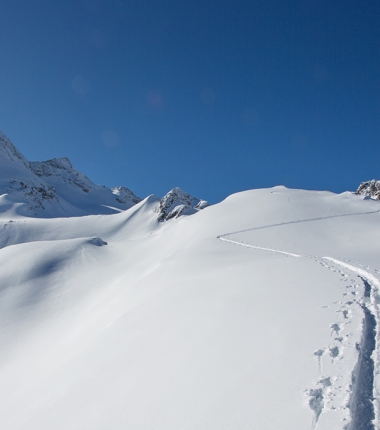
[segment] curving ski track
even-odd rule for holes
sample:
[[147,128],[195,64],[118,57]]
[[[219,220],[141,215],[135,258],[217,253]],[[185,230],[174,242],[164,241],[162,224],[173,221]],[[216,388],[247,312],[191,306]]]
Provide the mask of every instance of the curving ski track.
[[226,238],[229,236],[250,231],[260,230],[269,228],[301,223],[312,222],[330,219],[344,217],[356,216],[361,215],[367,215],[376,213],[380,213],[380,209],[375,211],[371,211],[355,213],[351,213],[336,215],[332,215],[320,217],[310,218],[298,220],[294,220],[285,222],[272,224],[256,227],[246,229],[227,233],[217,236],[219,240],[232,243],[251,248],[259,249],[267,251],[279,253],[295,257],[302,257],[302,255],[295,254],[279,250],[268,248],[264,248],[232,240]]
[[[297,220],[261,226],[228,233],[217,236],[219,240],[236,245],[284,255],[297,258],[306,257],[321,263],[326,260],[358,276],[364,282],[365,293],[360,305],[363,311],[363,329],[361,342],[358,348],[358,361],[352,373],[352,388],[348,405],[352,421],[343,430],[380,430],[380,393],[379,384],[375,382],[380,379],[380,281],[370,273],[361,268],[328,256],[322,258],[314,256],[297,254],[277,249],[262,247],[231,239],[227,237],[240,233],[294,224],[318,221],[335,218],[379,213],[380,210],[327,216]],[[315,414],[313,421],[313,428],[316,428],[320,413],[323,411],[323,389],[310,390],[311,397],[309,403]]]
[[267,251],[282,254],[289,256],[296,257],[302,257],[302,255],[292,253],[280,250],[262,247],[257,246],[249,244],[242,242],[235,241],[230,239],[228,239],[222,236],[218,236],[218,238],[222,241],[227,242],[241,246]]

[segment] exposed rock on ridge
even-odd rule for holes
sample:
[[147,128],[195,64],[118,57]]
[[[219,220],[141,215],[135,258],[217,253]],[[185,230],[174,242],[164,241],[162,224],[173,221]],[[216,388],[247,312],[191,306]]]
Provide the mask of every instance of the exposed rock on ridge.
[[360,195],[371,198],[376,200],[380,200],[380,181],[373,179],[374,180],[362,182],[355,193],[355,194]]
[[158,214],[157,221],[166,221],[173,218],[177,218],[182,215],[189,215],[194,213],[198,210],[201,210],[209,205],[207,201],[198,199],[192,196],[181,189],[177,187],[167,193],[161,200],[159,204],[155,210]]
[[[7,137],[0,132],[0,194],[2,201],[0,201],[0,211],[4,212],[4,207],[13,207],[16,213],[23,216],[44,217],[56,217],[79,216],[94,214],[111,214],[128,209],[142,200],[129,189],[121,186],[110,189],[104,186],[96,185],[86,176],[73,167],[68,158],[54,158],[43,162],[36,161],[30,162],[18,151]],[[207,201],[196,198],[177,187],[167,193],[160,201],[154,210],[158,221],[166,221],[180,216],[193,214],[209,205]]]

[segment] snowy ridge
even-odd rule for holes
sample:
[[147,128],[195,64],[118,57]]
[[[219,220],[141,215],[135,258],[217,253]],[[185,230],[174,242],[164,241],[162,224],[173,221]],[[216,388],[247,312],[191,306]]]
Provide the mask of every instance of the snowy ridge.
[[138,197],[129,189],[125,187],[121,186],[113,188],[112,189],[112,193],[117,196],[116,199],[118,202],[123,204],[125,203],[132,202],[136,204],[142,201],[142,199]]
[[12,161],[20,162],[24,164],[26,166],[24,167],[29,167],[29,163],[27,160],[17,149],[5,135],[0,131],[0,150],[2,153],[2,157],[6,156],[5,157]]

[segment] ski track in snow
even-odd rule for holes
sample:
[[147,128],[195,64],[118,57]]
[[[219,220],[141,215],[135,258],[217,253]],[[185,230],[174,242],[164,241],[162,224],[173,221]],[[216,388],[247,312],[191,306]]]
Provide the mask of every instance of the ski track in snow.
[[[344,324],[348,324],[354,308],[360,306],[363,311],[363,327],[361,343],[355,345],[358,352],[358,360],[352,372],[352,383],[345,389],[349,397],[345,405],[338,405],[339,409],[350,409],[350,422],[343,422],[342,430],[380,430],[380,287],[380,280],[366,270],[371,268],[356,262],[353,266],[349,260],[339,260],[329,256],[321,257],[296,254],[282,250],[262,247],[243,242],[230,239],[227,237],[241,233],[292,224],[319,221],[334,218],[380,213],[380,209],[375,211],[335,215],[297,220],[256,227],[224,234],[216,237],[221,241],[241,246],[298,258],[304,257],[311,258],[326,268],[341,275],[346,282],[353,274],[361,280],[364,285],[363,299],[356,299],[360,285],[356,284],[354,279],[349,279],[354,285],[347,285],[345,295],[352,296],[352,300],[340,303],[341,307],[339,311],[343,317],[343,323],[334,323],[329,327],[332,329],[331,336],[336,336],[328,347],[315,351],[313,355],[317,357],[320,377],[315,388],[305,390],[309,400],[309,405],[314,413],[312,430],[317,429],[319,417],[330,403],[330,411],[338,408],[334,403],[334,398],[342,395],[342,387],[339,383],[342,375],[323,377],[321,357],[328,354],[333,362],[341,358],[345,347],[353,347],[350,343],[351,332],[343,337],[338,335]],[[380,273],[380,269],[372,269],[376,274]]]
[[259,250],[268,251],[272,252],[286,255],[294,257],[302,257],[302,256],[297,254],[291,253],[285,251],[274,249],[261,247],[253,245],[252,245],[242,242],[235,241],[230,239],[226,239],[225,237],[221,236],[217,237],[222,241],[228,242],[234,244],[250,248],[259,249]]
[[288,225],[293,224],[297,224],[301,223],[318,221],[335,218],[362,215],[366,215],[370,214],[379,213],[380,209],[375,211],[371,211],[355,213],[350,213],[338,215],[333,215],[321,217],[303,219],[299,220],[295,220],[279,223],[256,227],[228,233],[217,236],[219,240],[235,244],[240,246],[262,250],[281,254],[298,258],[303,256],[301,255],[281,250],[269,248],[261,247],[254,245],[229,239],[227,239],[228,236],[235,235],[241,233],[258,230],[276,227]]

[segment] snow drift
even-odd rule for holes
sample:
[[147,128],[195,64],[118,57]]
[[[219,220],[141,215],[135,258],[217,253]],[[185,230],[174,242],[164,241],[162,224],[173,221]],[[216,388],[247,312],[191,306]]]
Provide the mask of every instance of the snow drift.
[[[337,194],[277,188],[236,193],[219,204],[196,210],[197,200],[176,189],[164,200],[152,195],[119,213],[60,218],[22,217],[11,202],[13,190],[1,197],[0,232],[0,343],[0,412],[3,427],[10,430],[58,429],[229,430],[379,429],[380,370],[379,341],[380,270],[378,256],[380,209],[379,203],[350,193]],[[159,219],[160,214],[170,214],[178,205],[177,196],[191,208],[192,215]],[[30,166],[16,153],[18,171],[25,175]],[[40,179],[49,177],[39,165]]]

